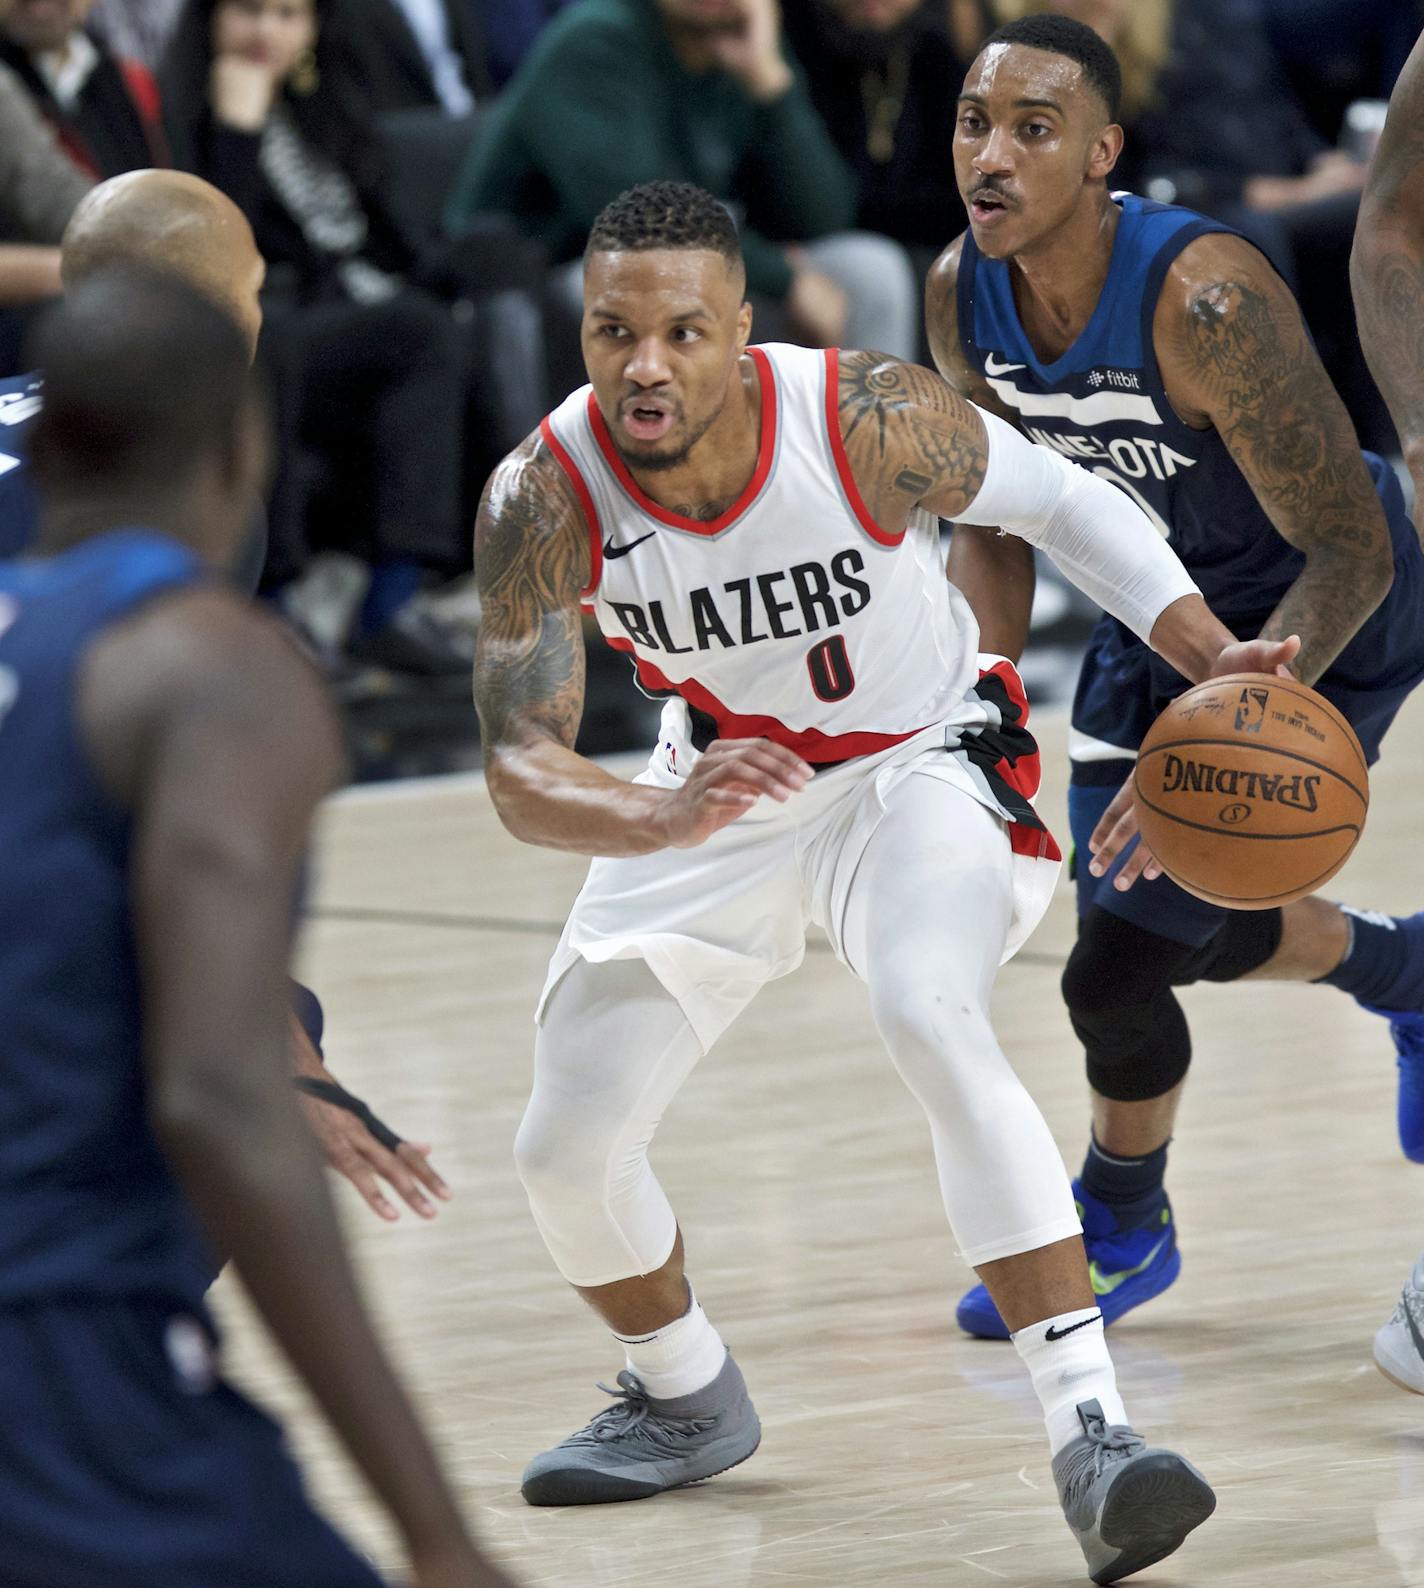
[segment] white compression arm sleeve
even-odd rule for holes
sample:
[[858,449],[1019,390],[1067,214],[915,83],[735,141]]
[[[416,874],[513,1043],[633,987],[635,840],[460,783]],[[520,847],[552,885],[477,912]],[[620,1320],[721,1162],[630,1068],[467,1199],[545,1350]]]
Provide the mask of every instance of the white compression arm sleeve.
[[1164,608],[1182,597],[1200,593],[1189,574],[1140,508],[1122,491],[1046,447],[1033,444],[998,417],[979,410],[989,438],[986,476],[975,500],[957,518],[968,524],[1000,527],[1045,550],[1073,583],[1145,641]]

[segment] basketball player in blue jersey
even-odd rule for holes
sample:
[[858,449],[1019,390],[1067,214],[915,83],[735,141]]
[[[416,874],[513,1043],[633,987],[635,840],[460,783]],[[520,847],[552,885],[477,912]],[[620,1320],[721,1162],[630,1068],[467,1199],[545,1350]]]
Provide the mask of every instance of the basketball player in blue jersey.
[[[1351,263],[1352,285],[1360,340],[1372,373],[1392,416],[1415,485],[1415,525],[1424,524],[1424,35],[1420,38],[1395,84],[1383,133],[1371,165],[1361,205]],[[1424,1395],[1424,1260],[1421,1256],[1407,1279],[1394,1313],[1375,1335],[1374,1357],[1381,1370],[1399,1386]],[[1416,1028],[1405,1027],[1401,1035],[1413,1038],[1416,1055],[1424,1043]]]
[[[67,286],[76,285],[101,269],[123,264],[159,269],[199,291],[230,315],[255,351],[262,318],[259,294],[266,268],[244,215],[230,199],[201,179],[181,172],[150,170],[119,175],[93,189],[77,207],[62,241],[62,273]],[[321,1050],[324,1011],[311,990],[294,983],[292,1033],[294,1084],[303,1092],[303,1108],[330,1166],[346,1177],[378,1215],[390,1221],[399,1215],[380,1184],[383,1178],[414,1211],[429,1219],[450,1192],[422,1148],[403,1139],[338,1082],[327,1067]],[[31,547],[37,532],[39,508],[28,467],[28,435],[43,407],[43,384],[39,371],[0,383],[0,558],[17,555]],[[255,594],[265,554],[266,526],[260,503],[253,502],[253,523],[231,576],[237,588]]]
[[[1116,1581],[1171,1553],[1215,1503],[1204,1481],[1180,1456],[1147,1449],[1129,1427],[1112,1374],[1066,1175],[1048,1129],[995,1040],[986,1006],[995,971],[1039,916],[1056,876],[1056,852],[1031,807],[1038,769],[1020,685],[1008,662],[978,654],[978,632],[964,599],[944,578],[935,513],[1008,526],[1043,546],[1102,604],[1193,677],[1289,660],[1295,640],[1234,642],[1135,503],[962,400],[934,373],[873,353],[748,345],[751,320],[739,241],[726,209],[701,189],[669,182],[631,189],[599,215],[585,254],[584,356],[589,376],[491,476],[477,520],[476,553],[484,610],[474,677],[490,794],[505,825],[523,841],[595,857],[555,953],[537,1012],[533,1093],[514,1148],[538,1227],[560,1272],[607,1324],[624,1365],[613,1404],[526,1467],[522,1493],[537,1506],[632,1501],[713,1476],[749,1458],[762,1432],[739,1368],[685,1276],[683,1232],[646,1156],[657,1125],[692,1068],[765,983],[798,965],[812,920],[866,985],[877,1030],[928,1116],[946,1209],[961,1251],[996,1295],[1042,1405],[1059,1497],[1095,1582]],[[625,782],[575,752],[584,686],[581,605],[632,662],[640,686],[664,700],[660,738],[644,774]]]
[[159,277],[109,272],[78,286],[44,324],[36,346],[47,386],[30,444],[43,515],[33,556],[0,564],[0,1116],[0,1569],[6,1588],[198,1588],[203,1585],[375,1588],[378,1578],[309,1507],[278,1429],[218,1376],[204,1296],[209,1244],[229,1254],[261,1312],[403,1533],[420,1588],[492,1588],[507,1581],[475,1553],[432,1453],[367,1324],[316,1155],[286,1082],[286,959],[310,817],[340,771],[339,734],[316,680],[278,628],[215,577],[237,552],[268,460],[265,422],[248,378],[248,346],[233,321],[200,295]]
[[[1292,671],[1331,700],[1352,723],[1371,762],[1403,698],[1424,676],[1424,559],[1390,468],[1360,451],[1347,415],[1322,370],[1289,293],[1264,258],[1238,235],[1195,213],[1108,192],[1123,133],[1115,123],[1121,76],[1113,53],[1089,27],[1048,15],[1010,24],[988,40],[965,80],[953,157],[971,228],[936,262],[927,287],[928,328],[938,366],[953,386],[1136,501],[1175,547],[1214,608],[1237,635],[1301,636]],[[1400,1059],[1399,1126],[1406,1153],[1424,1159],[1424,915],[1397,920],[1309,898],[1282,910],[1230,913],[1191,897],[1162,875],[1135,837],[1129,773],[1141,735],[1186,681],[1109,615],[1093,635],[1073,703],[1070,823],[1077,853],[1079,932],[1062,984],[1093,1087],[1093,1139],[1076,1188],[1096,1295],[1109,1322],[1167,1288],[1182,1262],[1164,1183],[1167,1148],[1192,1049],[1176,986],[1256,976],[1333,984],[1390,1019]],[[1019,546],[971,528],[950,564],[992,640],[1014,656],[1024,641],[1031,576]],[[981,1285],[962,1299],[957,1317],[970,1333],[1003,1339],[1007,1327]]]

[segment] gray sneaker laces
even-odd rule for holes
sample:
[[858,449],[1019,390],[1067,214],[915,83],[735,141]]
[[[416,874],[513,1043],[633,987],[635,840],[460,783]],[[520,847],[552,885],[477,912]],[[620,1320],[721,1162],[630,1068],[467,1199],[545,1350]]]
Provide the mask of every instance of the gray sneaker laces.
[[1128,1458],[1146,1448],[1146,1440],[1124,1425],[1110,1426],[1100,1419],[1090,1418],[1085,1427],[1087,1443],[1072,1450],[1064,1464],[1063,1485],[1066,1506],[1073,1504],[1087,1486],[1096,1480],[1107,1467]]
[[643,1384],[627,1369],[617,1376],[618,1390],[599,1383],[598,1388],[614,1398],[615,1404],[597,1413],[587,1426],[564,1442],[568,1446],[601,1444],[621,1440],[634,1433],[665,1452],[681,1454],[680,1445],[714,1427],[717,1417],[670,1417],[653,1410]]

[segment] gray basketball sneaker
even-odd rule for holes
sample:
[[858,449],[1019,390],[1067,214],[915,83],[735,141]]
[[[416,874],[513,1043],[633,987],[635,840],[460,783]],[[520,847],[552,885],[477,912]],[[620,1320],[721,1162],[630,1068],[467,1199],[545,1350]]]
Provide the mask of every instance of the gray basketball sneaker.
[[636,1500],[712,1477],[746,1460],[759,1446],[761,1428],[740,1371],[729,1353],[717,1378],[709,1386],[690,1395],[669,1399],[651,1399],[631,1371],[620,1372],[616,1391],[599,1386],[616,1401],[597,1414],[589,1424],[552,1449],[537,1455],[523,1473],[522,1495],[530,1505],[556,1506]]
[[1100,1403],[1093,1399],[1076,1407],[1085,1432],[1056,1455],[1052,1466],[1066,1518],[1084,1552],[1093,1583],[1112,1584],[1170,1555],[1214,1510],[1217,1498],[1191,1463],[1172,1452],[1150,1447],[1128,1427],[1107,1425]]

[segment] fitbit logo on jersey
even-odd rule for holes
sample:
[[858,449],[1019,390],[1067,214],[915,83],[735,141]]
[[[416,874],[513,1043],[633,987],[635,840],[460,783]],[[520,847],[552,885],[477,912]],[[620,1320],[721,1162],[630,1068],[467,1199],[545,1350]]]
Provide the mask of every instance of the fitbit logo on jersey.
[[1309,812],[1317,810],[1316,791],[1321,780],[1319,774],[1281,774],[1221,767],[1168,753],[1163,760],[1163,793],[1200,792],[1274,803]]
[[838,553],[826,566],[816,562],[801,563],[782,570],[731,580],[718,588],[700,587],[688,592],[686,610],[668,612],[661,600],[649,600],[646,605],[610,599],[607,604],[635,645],[645,650],[677,654],[750,644],[769,639],[785,639],[836,627],[868,606],[872,595],[870,584],[858,577],[866,567],[860,552],[852,549]]

